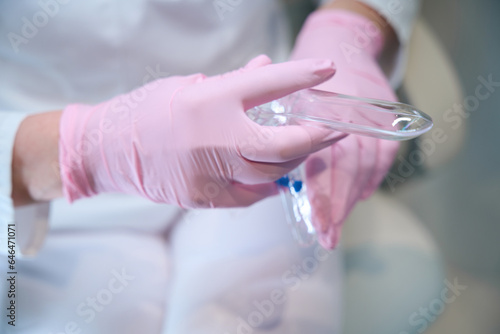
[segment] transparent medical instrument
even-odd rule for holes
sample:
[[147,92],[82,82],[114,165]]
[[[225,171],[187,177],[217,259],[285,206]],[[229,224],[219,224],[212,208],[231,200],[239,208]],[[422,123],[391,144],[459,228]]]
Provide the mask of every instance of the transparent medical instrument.
[[[247,111],[248,117],[259,124],[267,126],[304,125],[325,128],[340,132],[391,140],[408,140],[419,136],[430,130],[433,124],[429,116],[410,105],[403,103],[372,99],[362,98],[312,89],[306,89],[260,106],[255,107]],[[288,222],[295,238],[301,246],[310,246],[316,242],[316,234],[312,222],[312,209],[308,199],[306,186],[304,182],[304,163],[302,165],[277,181]]]

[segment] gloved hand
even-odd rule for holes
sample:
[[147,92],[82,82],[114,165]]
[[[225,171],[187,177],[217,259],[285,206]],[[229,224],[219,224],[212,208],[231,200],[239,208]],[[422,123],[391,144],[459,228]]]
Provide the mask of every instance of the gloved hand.
[[268,56],[258,56],[243,69],[223,75],[208,78],[201,74],[160,79],[131,92],[95,106],[83,105],[70,105],[63,111],[60,125],[59,162],[65,197],[70,201],[104,192],[118,192],[143,196],[156,202],[177,204],[182,207],[228,207],[249,205],[276,192],[276,186],[272,182],[301,163],[307,155],[330,145],[343,136],[329,131],[297,126],[273,128],[257,125],[244,114],[245,110],[302,89],[316,85],[330,78],[336,72],[330,60],[308,60],[271,65]]
[[[320,243],[327,248],[335,248],[340,237],[341,227],[358,200],[368,198],[378,187],[391,165],[398,148],[397,142],[353,135],[349,136],[328,148],[309,156],[306,162],[306,183],[312,207],[313,223],[317,231]],[[366,17],[342,10],[321,10],[312,14],[308,19],[298,37],[291,59],[298,59],[323,57],[332,59],[336,63],[337,73],[333,78],[316,88],[349,95],[395,101],[395,95],[379,66],[376,59],[384,44],[384,39],[380,31]]]

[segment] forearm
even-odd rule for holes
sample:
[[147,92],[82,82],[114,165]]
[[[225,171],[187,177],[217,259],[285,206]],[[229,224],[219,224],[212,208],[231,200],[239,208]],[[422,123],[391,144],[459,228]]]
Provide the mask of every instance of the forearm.
[[61,180],[58,171],[58,160],[59,124],[61,115],[61,111],[54,111],[34,115],[27,117],[21,124],[17,132],[14,144],[12,164],[12,198],[15,206],[27,205],[36,202],[51,200],[62,196],[62,191]]
[[361,2],[354,0],[338,0],[324,4],[319,10],[340,9],[350,11],[361,15],[368,18],[381,32],[384,37],[384,46],[380,56],[380,58],[392,58],[398,49],[399,45],[399,41],[393,28],[382,15],[381,15],[375,10]]

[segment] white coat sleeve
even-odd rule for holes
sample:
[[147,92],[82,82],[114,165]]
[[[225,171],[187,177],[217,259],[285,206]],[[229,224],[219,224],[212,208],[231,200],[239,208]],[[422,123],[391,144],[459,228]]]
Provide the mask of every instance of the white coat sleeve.
[[12,255],[12,250],[15,250],[15,256],[20,257],[28,255],[34,255],[41,245],[44,238],[48,220],[48,203],[26,206],[19,209],[14,209],[13,202],[11,198],[12,185],[11,176],[11,169],[13,148],[15,136],[20,124],[28,114],[17,112],[10,112],[0,111],[0,255]]
[[[384,17],[392,26],[399,40],[400,46],[395,59],[390,67],[386,69],[386,73],[389,78],[391,84],[395,89],[401,83],[406,65],[408,46],[414,24],[419,12],[421,0],[358,0],[374,9]],[[320,5],[336,1],[334,0],[319,0]]]

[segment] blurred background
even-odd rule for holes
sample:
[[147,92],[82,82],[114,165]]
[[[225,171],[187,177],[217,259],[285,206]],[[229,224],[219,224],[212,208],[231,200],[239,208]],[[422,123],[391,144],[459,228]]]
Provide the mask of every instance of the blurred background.
[[[429,329],[427,333],[468,333],[487,334],[500,333],[500,138],[497,130],[500,124],[500,86],[487,98],[481,101],[474,112],[471,107],[470,117],[464,118],[465,140],[454,158],[434,169],[429,170],[424,176],[412,182],[411,191],[402,195],[402,200],[406,202],[431,232],[446,264],[446,272],[449,280],[457,278],[460,283],[468,286],[461,296],[447,306],[444,312]],[[478,77],[486,78],[491,75],[494,81],[500,82],[500,0],[441,0],[423,2],[421,18],[427,22],[435,37],[446,53],[458,76],[464,99],[476,95],[476,88],[480,83]],[[430,77],[428,83],[440,79]],[[461,100],[453,103],[465,103]],[[454,108],[452,103],[447,108]]]
[[[500,329],[500,137],[497,130],[500,124],[500,0],[423,0],[420,16],[412,36],[405,79],[397,93],[402,101],[413,104],[433,117],[435,125],[433,130],[423,138],[405,145],[399,156],[408,163],[406,168],[400,163],[393,168],[394,175],[407,174],[400,179],[393,179],[393,186],[385,185],[385,192],[358,206],[344,227],[343,244],[345,268],[344,333],[384,333],[407,334],[413,333],[498,334]],[[302,13],[310,9],[303,1],[292,13],[298,23],[295,30],[299,30]],[[447,139],[438,141],[436,134]]]

